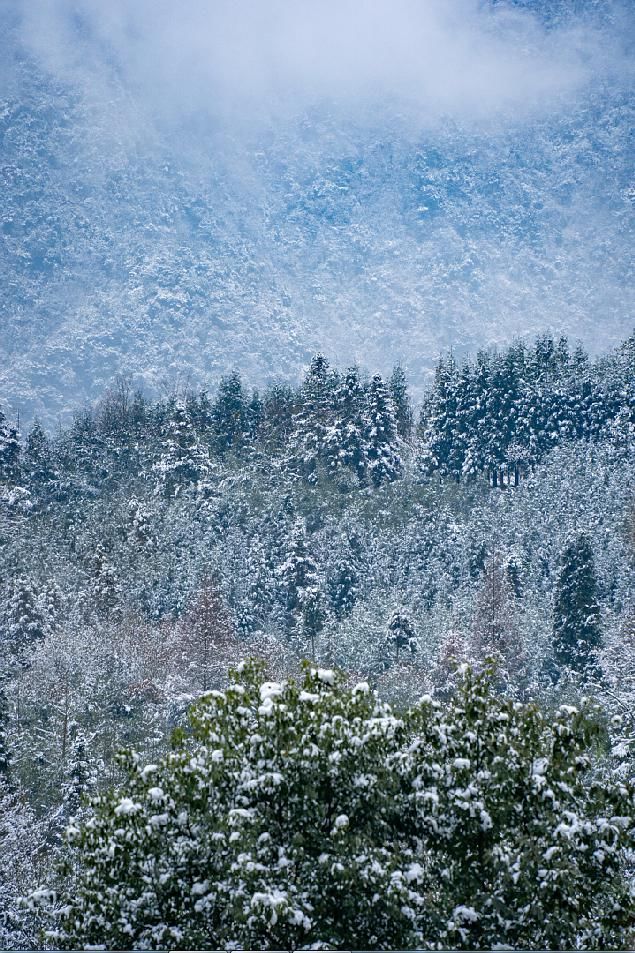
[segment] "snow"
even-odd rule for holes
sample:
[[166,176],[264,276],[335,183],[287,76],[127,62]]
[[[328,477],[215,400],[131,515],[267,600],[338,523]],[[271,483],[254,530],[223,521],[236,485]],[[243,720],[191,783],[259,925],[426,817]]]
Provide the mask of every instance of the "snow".
[[454,908],[452,916],[454,920],[459,922],[476,923],[480,918],[480,914],[477,913],[473,907],[460,905]]
[[311,674],[317,677],[318,680],[324,684],[331,685],[331,686],[335,684],[335,672],[330,669],[323,669],[320,668],[316,669],[312,669]]
[[141,810],[141,804],[135,802],[130,798],[124,797],[119,803],[113,812],[118,816],[124,816],[134,814]]
[[266,702],[271,699],[280,696],[283,691],[283,684],[276,682],[264,682],[260,688],[260,697],[262,702]]

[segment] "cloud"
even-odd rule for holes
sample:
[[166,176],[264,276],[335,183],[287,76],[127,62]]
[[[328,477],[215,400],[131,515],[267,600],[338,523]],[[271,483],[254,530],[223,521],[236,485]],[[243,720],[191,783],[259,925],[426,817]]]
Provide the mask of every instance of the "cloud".
[[551,110],[590,81],[616,54],[597,29],[569,25],[548,29],[535,16],[509,5],[461,0],[168,0],[22,0],[20,29],[23,42],[57,77],[81,84],[87,91],[107,96],[115,83],[152,114],[169,117],[205,114],[213,116],[266,115],[301,110],[324,99],[348,110],[367,104],[391,102],[424,123],[442,118],[478,120],[500,114],[518,116]]

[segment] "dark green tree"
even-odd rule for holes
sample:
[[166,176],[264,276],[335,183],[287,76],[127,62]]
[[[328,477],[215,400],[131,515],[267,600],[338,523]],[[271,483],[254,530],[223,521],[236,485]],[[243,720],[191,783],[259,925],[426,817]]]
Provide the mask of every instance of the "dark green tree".
[[247,421],[248,407],[239,373],[234,371],[220,381],[216,401],[212,410],[212,416],[214,436],[214,445],[217,451],[221,456],[230,450],[240,447],[244,441],[248,426]]
[[373,485],[378,487],[384,483],[394,480],[402,474],[403,466],[397,444],[397,425],[393,403],[381,376],[377,374],[372,378],[368,392],[366,416],[365,447],[368,474]]
[[561,556],[561,565],[556,587],[553,614],[553,656],[557,666],[584,672],[593,662],[593,652],[600,647],[602,637],[593,550],[589,537],[582,533],[570,540]]
[[389,393],[393,403],[398,435],[405,440],[409,439],[412,433],[413,425],[413,412],[408,393],[407,378],[402,366],[397,364],[394,368],[389,381]]

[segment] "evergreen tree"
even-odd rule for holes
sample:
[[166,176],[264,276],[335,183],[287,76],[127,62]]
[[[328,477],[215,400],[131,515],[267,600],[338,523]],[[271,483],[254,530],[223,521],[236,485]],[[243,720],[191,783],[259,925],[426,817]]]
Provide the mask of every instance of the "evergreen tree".
[[7,424],[5,414],[0,409],[0,483],[14,484],[19,480],[20,472],[20,461],[21,451],[19,435],[17,428]]
[[265,407],[258,390],[254,389],[250,400],[247,406],[245,418],[246,424],[246,433],[250,442],[253,446],[259,436],[265,420]]
[[171,753],[145,768],[132,752],[124,756],[125,784],[95,799],[90,818],[68,831],[77,876],[52,910],[57,948],[75,949],[102,944],[114,949],[334,948],[357,949],[627,949],[635,915],[633,895],[625,867],[633,839],[635,791],[629,782],[593,778],[592,751],[602,737],[597,710],[565,706],[550,714],[499,696],[488,673],[477,677],[465,666],[456,690],[445,705],[425,695],[412,709],[396,713],[362,682],[350,689],[335,672],[306,666],[301,680],[265,681],[260,667],[246,663],[233,675],[228,689],[208,694],[191,710],[189,730],[175,733]]
[[597,595],[597,586],[592,545],[587,534],[578,534],[567,545],[562,555],[560,570],[555,593],[553,616],[553,641],[554,659],[557,664],[582,672],[593,664],[593,654],[601,644],[600,610]]
[[389,381],[389,393],[394,407],[398,436],[408,441],[412,433],[413,425],[413,413],[408,394],[407,380],[403,368],[398,364],[394,368]]
[[65,827],[70,818],[77,818],[81,817],[83,803],[94,790],[97,779],[98,766],[90,752],[90,743],[85,733],[77,723],[73,722],[69,727],[69,752],[64,768],[64,777],[62,783],[62,801],[61,810],[58,818]]
[[248,414],[247,402],[244,393],[239,373],[235,371],[221,379],[218,390],[217,398],[212,411],[215,450],[222,456],[230,450],[239,448],[244,441],[248,428],[247,418]]
[[8,700],[4,689],[0,687],[0,783],[4,780],[5,783],[9,783],[11,764],[11,756],[9,742],[9,734],[10,716]]
[[317,480],[320,468],[326,464],[329,435],[333,420],[333,396],[336,386],[336,377],[332,372],[328,362],[323,355],[319,354],[312,359],[301,389],[301,409],[296,421],[298,445],[302,470],[306,477],[313,483]]
[[402,650],[407,650],[413,655],[416,651],[416,634],[414,626],[408,614],[402,609],[398,609],[393,612],[388,625],[389,639],[391,647],[395,654],[395,660],[398,664]]
[[351,367],[337,384],[333,395],[334,421],[325,438],[325,450],[328,460],[330,474],[337,477],[349,471],[360,481],[364,479],[366,460],[364,439],[365,435],[365,420],[364,416],[365,394],[358,367]]
[[309,636],[315,638],[315,629],[311,630],[312,625],[319,626],[322,613],[321,586],[316,564],[308,549],[305,524],[299,520],[294,525],[286,559],[277,571],[281,581],[284,594],[288,630],[301,638],[305,635],[305,626],[309,626]]
[[203,482],[210,472],[209,454],[201,442],[183,403],[174,400],[167,409],[160,437],[159,459],[154,463],[152,469],[158,476],[156,491],[161,491],[167,498],[172,498],[192,485],[197,486]]
[[393,405],[381,376],[376,374],[371,381],[369,389],[366,415],[365,450],[368,471],[372,484],[377,487],[400,476],[404,467],[397,446],[397,427]]
[[18,575],[14,580],[5,610],[4,617],[4,624],[5,636],[8,641],[9,652],[22,662],[26,661],[29,649],[45,638],[49,631],[49,620],[37,590],[33,582],[28,576]]
[[40,492],[45,493],[51,489],[55,482],[57,476],[53,448],[49,439],[37,418],[27,436],[24,454],[24,467],[28,478],[32,486],[36,487]]
[[327,581],[327,589],[332,610],[336,618],[340,620],[351,614],[354,607],[359,589],[359,575],[351,557],[340,557]]

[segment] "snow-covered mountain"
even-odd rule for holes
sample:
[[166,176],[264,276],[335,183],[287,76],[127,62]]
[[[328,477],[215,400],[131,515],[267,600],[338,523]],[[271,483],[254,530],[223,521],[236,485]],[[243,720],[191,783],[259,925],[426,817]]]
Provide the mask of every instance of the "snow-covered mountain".
[[[221,60],[221,46],[195,42],[206,4],[192,3],[189,28],[171,44],[156,26],[167,3],[133,5],[147,21],[122,13],[126,4],[27,0],[4,5],[0,74],[1,273],[0,323],[0,400],[25,419],[37,414],[50,423],[98,395],[117,373],[126,372],[152,392],[167,386],[213,382],[234,366],[255,384],[277,377],[296,378],[311,353],[320,350],[340,365],[355,361],[383,372],[399,359],[407,366],[416,394],[443,348],[469,351],[549,329],[579,338],[593,350],[604,350],[629,334],[633,327],[632,250],[633,161],[629,7],[576,3],[393,3],[394,19],[382,20],[384,3],[369,4],[373,38],[355,21],[356,2],[344,3],[351,20],[332,24],[289,21],[284,2],[237,4],[252,15],[254,30],[238,39],[232,66],[211,74],[199,65]],[[280,27],[240,95],[235,94],[238,53],[261,51],[258,35],[266,9]],[[383,28],[389,64],[376,66]],[[234,36],[238,20],[224,18],[222,37]],[[326,38],[326,26],[340,27],[341,44]],[[399,85],[383,81],[403,61]],[[298,93],[263,82],[274,76]],[[374,54],[351,62],[351,50]],[[408,40],[409,15],[417,43]]]

